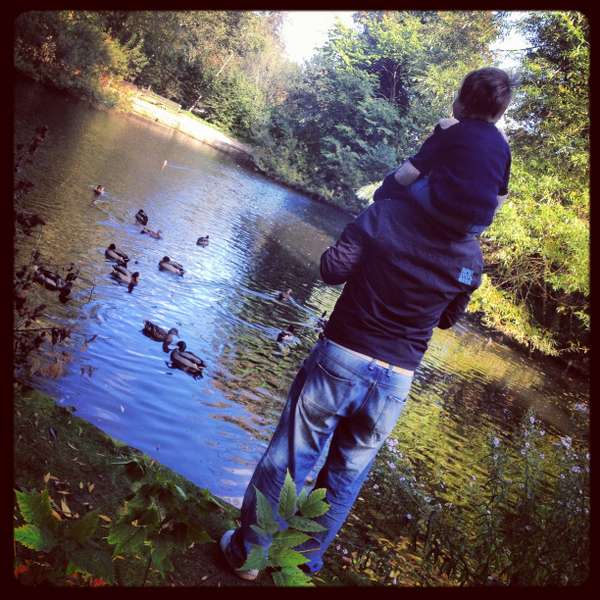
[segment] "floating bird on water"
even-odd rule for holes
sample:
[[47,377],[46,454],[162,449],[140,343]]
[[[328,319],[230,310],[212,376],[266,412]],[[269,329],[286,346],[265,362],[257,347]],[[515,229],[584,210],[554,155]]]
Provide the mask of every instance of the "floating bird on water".
[[148,234],[151,237],[155,239],[162,239],[161,232],[161,230],[157,230],[156,232],[147,228],[148,227],[144,227],[141,231],[140,233],[144,234]]
[[155,324],[148,320],[144,320],[144,326],[143,333],[147,336],[157,341],[163,341],[163,349],[165,352],[169,352],[169,344],[172,343],[174,336],[180,337],[177,328],[170,328],[168,331]]
[[148,217],[146,213],[145,213],[143,209],[141,209],[136,213],[135,217],[137,221],[143,225],[147,225],[148,221]]
[[172,365],[196,377],[201,376],[202,374],[202,370],[206,365],[200,358],[191,352],[186,350],[186,345],[184,341],[180,341],[176,344],[177,348],[173,349],[170,356]]
[[173,272],[183,277],[184,271],[182,265],[172,260],[168,256],[164,256],[162,260],[159,263],[159,269],[162,270]]
[[120,265],[113,265],[113,271],[110,275],[119,282],[128,284],[128,292],[131,293],[134,287],[138,284],[140,276],[139,272],[130,273],[126,268]]
[[277,299],[285,302],[290,300],[292,291],[293,290],[289,289],[285,292],[279,292]]
[[207,235],[203,237],[199,237],[196,243],[200,246],[207,246],[209,243],[209,235]]
[[292,324],[288,325],[287,330],[284,330],[279,333],[277,337],[277,342],[281,343],[286,342],[290,340],[294,337],[295,332],[295,328]]
[[105,257],[116,262],[118,264],[126,268],[129,257],[121,250],[117,248],[114,243],[111,243],[105,251]]

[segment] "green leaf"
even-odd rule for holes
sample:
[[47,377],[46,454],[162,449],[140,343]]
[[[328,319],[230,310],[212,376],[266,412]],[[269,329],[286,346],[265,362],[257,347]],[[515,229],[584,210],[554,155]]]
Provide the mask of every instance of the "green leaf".
[[272,547],[276,546],[281,547],[293,548],[303,543],[312,537],[302,532],[291,529],[287,529],[287,530],[276,533],[273,539]]
[[201,544],[207,543],[213,541],[213,539],[204,528],[194,524],[190,524],[188,527],[188,535],[186,540],[186,544],[196,543]]
[[53,516],[48,491],[45,489],[40,492],[32,492],[28,493],[15,490],[19,508],[24,519],[28,523],[34,524],[39,527],[48,529],[54,532],[58,530],[58,522]]
[[296,567],[287,567],[273,573],[272,575],[275,585],[281,587],[301,586],[304,587],[314,587],[314,584],[309,576],[300,569]]
[[282,486],[279,498],[279,504],[278,511],[282,518],[287,519],[295,514],[296,510],[296,491],[294,482],[288,470],[287,470],[283,486]]
[[246,560],[239,570],[245,571],[248,570],[257,569],[259,570],[264,569],[267,564],[267,559],[263,548],[259,546],[254,546],[248,555]]
[[280,529],[274,518],[271,507],[266,497],[262,493],[262,492],[255,487],[257,499],[257,505],[256,505],[258,525],[272,535]]
[[179,494],[183,500],[187,500],[187,496],[185,492],[179,485],[175,484],[174,485],[174,486],[176,490]]
[[107,540],[109,544],[115,545],[115,554],[126,553],[133,553],[141,547],[146,536],[144,528],[138,528],[134,527],[128,523],[116,523],[110,530]]
[[75,521],[69,522],[66,534],[66,536],[78,542],[82,543],[89,538],[92,537],[96,530],[99,519],[98,515],[99,513],[97,509],[88,513],[81,518]]
[[288,520],[288,524],[292,527],[301,531],[310,532],[322,532],[327,530],[326,528],[312,520],[311,519],[297,516],[293,516]]
[[302,516],[310,518],[319,516],[325,513],[329,509],[329,505],[324,500],[326,493],[326,488],[319,488],[314,490],[313,491],[302,505],[300,509]]
[[263,529],[256,525],[252,525],[250,526],[259,536],[264,537],[269,537],[269,533]]
[[14,529],[14,540],[33,550],[44,551],[50,551],[56,544],[56,540],[52,534],[47,530],[43,530],[32,524],[28,524]]
[[308,488],[304,487],[303,487],[299,495],[298,494],[297,505],[300,511],[302,507],[306,501],[308,497],[309,492]]
[[104,552],[94,548],[80,548],[74,555],[70,556],[70,560],[69,567],[73,572],[78,571],[82,571],[103,579],[110,583],[114,582],[114,568],[112,558],[108,552]]
[[308,558],[302,554],[290,548],[270,546],[269,551],[269,560],[270,566],[287,567],[292,567],[309,562]]

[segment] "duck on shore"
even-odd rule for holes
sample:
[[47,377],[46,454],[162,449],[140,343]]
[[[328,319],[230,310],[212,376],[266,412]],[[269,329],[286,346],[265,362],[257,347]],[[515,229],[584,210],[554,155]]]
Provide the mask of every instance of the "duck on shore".
[[279,292],[277,299],[281,301],[286,302],[290,300],[291,298],[292,289],[288,289],[287,291],[283,292]]
[[147,225],[148,221],[148,217],[146,213],[145,213],[143,209],[141,209],[136,213],[135,217],[136,221],[143,225]]
[[295,333],[295,329],[294,325],[290,324],[287,329],[280,332],[277,337],[277,343],[284,343],[290,341],[294,337]]
[[121,250],[117,248],[114,243],[111,243],[105,251],[105,257],[116,262],[119,265],[126,267],[129,260],[129,257]]
[[111,276],[119,282],[128,284],[128,292],[131,293],[134,287],[138,284],[140,276],[139,272],[130,273],[126,268],[120,265],[113,265],[113,270]]
[[159,263],[159,269],[161,270],[173,272],[181,276],[185,273],[184,269],[183,269],[182,265],[172,260],[168,256],[164,256],[162,260]]
[[180,337],[177,328],[170,328],[168,331],[155,324],[148,320],[144,320],[144,326],[143,333],[147,336],[156,341],[163,341],[163,350],[168,353],[170,343],[172,343],[174,336]]
[[72,289],[73,281],[77,278],[77,273],[69,273],[64,280],[59,274],[34,264],[34,281],[45,287],[51,291],[59,291],[59,300],[64,304],[68,299]]
[[176,344],[177,348],[173,349],[170,356],[172,365],[196,377],[202,375],[202,370],[206,365],[200,358],[193,353],[186,350],[186,345],[184,341],[180,341]]
[[148,234],[151,237],[155,239],[162,239],[161,232],[161,230],[157,230],[156,232],[144,226],[140,233],[144,234]]
[[99,184],[99,186],[98,184],[94,190],[94,193],[97,195],[101,195],[103,194],[105,190],[104,186],[103,186]]
[[196,243],[197,245],[202,246],[207,246],[209,243],[209,235],[205,235],[207,236],[199,237]]

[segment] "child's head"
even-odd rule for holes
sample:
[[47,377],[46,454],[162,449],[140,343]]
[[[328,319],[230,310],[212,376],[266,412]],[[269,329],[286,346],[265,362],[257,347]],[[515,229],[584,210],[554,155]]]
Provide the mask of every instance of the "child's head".
[[463,81],[457,97],[453,104],[453,110],[455,117],[459,119],[467,117],[483,119],[494,123],[498,121],[509,105],[512,95],[512,83],[508,74],[499,68],[487,67],[470,72]]

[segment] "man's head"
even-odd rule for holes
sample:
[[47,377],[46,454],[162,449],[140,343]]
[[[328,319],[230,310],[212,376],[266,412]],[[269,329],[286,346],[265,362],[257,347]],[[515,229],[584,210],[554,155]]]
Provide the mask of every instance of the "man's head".
[[492,67],[487,67],[470,72],[463,81],[457,97],[453,104],[453,112],[456,118],[477,118],[496,123],[506,110],[512,97],[512,90],[513,84],[508,74],[503,70]]

